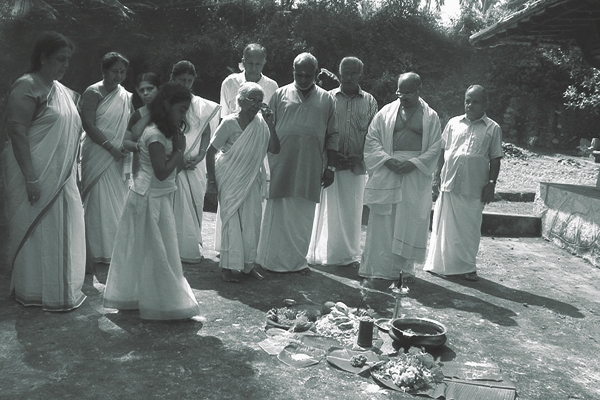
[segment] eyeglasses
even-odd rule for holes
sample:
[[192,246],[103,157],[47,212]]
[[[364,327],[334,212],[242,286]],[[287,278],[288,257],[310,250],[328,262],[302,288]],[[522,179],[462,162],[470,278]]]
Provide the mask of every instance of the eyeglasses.
[[244,99],[254,104],[257,104],[262,103],[262,99],[258,100],[260,99],[253,99],[243,96]]

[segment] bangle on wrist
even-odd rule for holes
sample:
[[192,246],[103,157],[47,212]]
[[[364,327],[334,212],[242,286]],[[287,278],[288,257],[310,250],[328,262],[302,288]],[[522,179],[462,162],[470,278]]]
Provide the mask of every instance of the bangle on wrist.
[[108,139],[104,141],[101,145],[102,147],[108,150],[106,147],[106,144],[110,142],[109,141]]
[[25,182],[28,184],[33,184],[38,183],[38,179],[34,179],[36,180],[26,180]]
[[488,184],[493,184],[495,186],[496,185],[496,181],[494,180],[490,180],[489,179]]

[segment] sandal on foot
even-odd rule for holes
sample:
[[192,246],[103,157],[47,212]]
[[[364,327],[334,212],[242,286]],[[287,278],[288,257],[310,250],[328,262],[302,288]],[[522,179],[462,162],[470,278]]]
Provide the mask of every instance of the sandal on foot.
[[472,272],[470,273],[466,273],[464,276],[466,280],[474,282],[478,281],[478,277],[476,272]]
[[258,280],[264,280],[264,276],[257,271],[256,269],[252,269],[251,271],[247,273],[247,275],[254,278]]
[[221,272],[221,277],[225,282],[234,283],[239,282],[239,281],[234,275],[231,270],[227,269],[222,269]]

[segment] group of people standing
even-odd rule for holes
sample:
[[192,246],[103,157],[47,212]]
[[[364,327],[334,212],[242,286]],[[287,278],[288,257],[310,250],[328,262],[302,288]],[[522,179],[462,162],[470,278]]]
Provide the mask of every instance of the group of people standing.
[[[464,274],[467,279],[477,280],[475,264],[483,204],[492,201],[502,153],[500,127],[485,115],[488,94],[481,86],[471,86],[465,94],[465,115],[451,119],[443,133],[437,113],[420,97],[421,79],[415,72],[400,75],[396,100],[379,110],[375,98],[359,86],[364,67],[358,57],[344,57],[339,66],[339,87],[328,92],[315,84],[319,69],[317,59],[310,53],[299,54],[293,61],[293,82],[283,87],[261,73],[266,61],[266,49],[255,43],[243,49],[243,72],[228,76],[221,85],[220,105],[190,93],[197,72],[188,60],[174,64],[169,82],[162,85],[154,72],[139,75],[135,89],[145,105],[134,112],[130,94],[121,86],[129,63],[123,55],[110,51],[101,60],[103,80],[87,88],[81,97],[60,83],[73,52],[72,43],[61,35],[50,31],[40,37],[33,48],[31,70],[16,81],[8,98],[7,123],[10,142],[5,151],[10,234],[11,292],[19,302],[58,311],[76,308],[85,300],[82,289],[86,261],[110,263],[104,298],[105,308],[139,309],[142,319],[182,319],[196,316],[200,309],[182,271],[182,262],[198,262],[202,257],[202,212],[205,195],[218,205],[215,245],[224,282],[238,282],[241,273],[262,280],[261,271],[310,273],[309,264],[357,265],[360,277],[396,280],[401,270],[406,281],[415,280],[414,264],[425,262],[425,270],[444,275]],[[432,181],[439,194],[428,255],[426,251],[432,201]],[[360,248],[362,211],[366,202],[370,213],[364,253]],[[77,156],[81,156],[81,196],[77,180]]]

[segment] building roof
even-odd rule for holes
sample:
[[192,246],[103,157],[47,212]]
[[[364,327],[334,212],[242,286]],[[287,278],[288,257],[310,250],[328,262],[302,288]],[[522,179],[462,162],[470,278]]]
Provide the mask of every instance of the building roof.
[[501,20],[493,25],[474,34],[470,38],[470,43],[476,47],[492,47],[502,44],[525,44],[535,46],[563,46],[576,45],[581,48],[584,59],[592,66],[600,69],[600,0],[538,0],[529,3],[521,10]]
[[491,26],[474,34],[470,38],[471,44],[477,47],[488,47],[503,44],[563,45],[580,40],[589,29],[597,32],[596,26],[600,20],[600,1],[596,0],[538,0],[527,4],[523,9],[503,19]]

